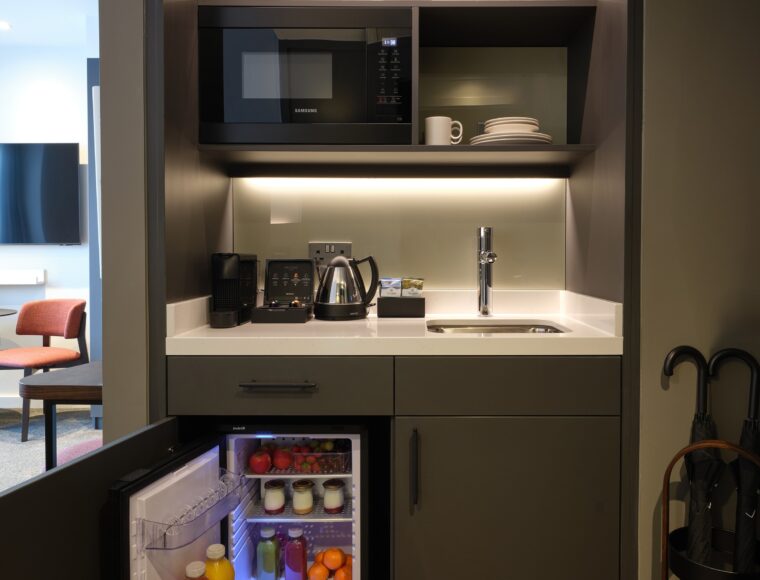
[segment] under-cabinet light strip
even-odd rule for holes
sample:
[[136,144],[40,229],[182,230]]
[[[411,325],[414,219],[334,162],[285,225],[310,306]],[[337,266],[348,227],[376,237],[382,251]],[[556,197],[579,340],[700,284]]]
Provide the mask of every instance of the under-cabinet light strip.
[[450,197],[461,198],[469,193],[501,195],[507,194],[522,194],[533,195],[543,192],[554,192],[558,181],[565,181],[560,178],[344,178],[274,177],[241,178],[245,185],[244,189],[256,193],[303,196],[304,194],[333,196],[337,194],[377,196],[433,195],[437,197]]

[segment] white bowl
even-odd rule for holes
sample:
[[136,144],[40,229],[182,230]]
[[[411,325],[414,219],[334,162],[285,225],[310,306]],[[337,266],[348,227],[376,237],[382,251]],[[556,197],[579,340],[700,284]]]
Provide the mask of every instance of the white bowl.
[[538,125],[514,123],[505,123],[503,124],[496,124],[490,125],[485,128],[485,133],[490,134],[517,133],[537,132],[539,129]]

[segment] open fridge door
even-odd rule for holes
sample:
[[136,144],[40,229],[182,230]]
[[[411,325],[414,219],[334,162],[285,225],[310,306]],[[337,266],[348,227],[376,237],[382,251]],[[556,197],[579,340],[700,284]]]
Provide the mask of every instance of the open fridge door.
[[221,468],[221,455],[219,445],[215,445],[184,461],[167,467],[160,473],[150,473],[133,483],[125,496],[128,506],[129,552],[129,579],[134,580],[165,580],[183,578],[186,565],[192,561],[206,559],[205,553],[208,546],[222,541],[220,524],[223,519],[239,508],[243,490],[243,479]]

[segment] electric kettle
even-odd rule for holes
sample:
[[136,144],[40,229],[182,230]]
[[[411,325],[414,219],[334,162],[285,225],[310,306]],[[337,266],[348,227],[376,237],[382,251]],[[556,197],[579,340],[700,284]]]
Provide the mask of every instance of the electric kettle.
[[[365,318],[368,312],[368,308],[375,295],[379,279],[377,264],[372,256],[359,260],[349,259],[343,256],[336,256],[330,262],[321,278],[314,309],[315,318],[323,320],[348,320]],[[372,274],[372,279],[368,290],[366,289],[357,265],[364,262],[369,262]]]

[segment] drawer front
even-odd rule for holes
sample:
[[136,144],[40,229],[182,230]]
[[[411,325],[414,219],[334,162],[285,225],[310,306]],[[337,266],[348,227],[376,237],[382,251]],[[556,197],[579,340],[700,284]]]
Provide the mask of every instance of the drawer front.
[[600,356],[544,357],[516,357],[397,357],[395,368],[395,410],[397,415],[619,415],[621,390],[621,358]]
[[175,415],[393,415],[393,360],[389,357],[272,357],[177,356],[168,358],[168,413]]

